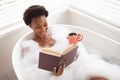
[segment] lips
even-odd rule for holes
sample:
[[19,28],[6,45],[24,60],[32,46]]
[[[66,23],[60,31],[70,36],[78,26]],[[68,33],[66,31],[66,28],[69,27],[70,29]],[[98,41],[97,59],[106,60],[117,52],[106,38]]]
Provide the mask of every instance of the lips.
[[39,35],[39,36],[44,37],[46,35],[46,31],[42,31],[44,32],[40,32]]
[[45,30],[44,32],[39,33],[41,34],[46,34]]

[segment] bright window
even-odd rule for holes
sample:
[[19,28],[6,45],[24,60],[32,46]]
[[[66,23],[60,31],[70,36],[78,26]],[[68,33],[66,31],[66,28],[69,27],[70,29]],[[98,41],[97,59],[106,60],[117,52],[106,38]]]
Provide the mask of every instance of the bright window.
[[7,32],[8,28],[10,28],[9,30],[12,28],[16,28],[21,25],[22,25],[26,26],[25,25],[22,18],[23,18],[23,13],[25,10],[27,8],[32,5],[41,5],[45,6],[45,9],[46,7],[48,11],[51,12],[62,6],[63,8],[66,4],[67,0],[60,0],[62,1],[56,0],[0,0],[0,31],[6,30]]

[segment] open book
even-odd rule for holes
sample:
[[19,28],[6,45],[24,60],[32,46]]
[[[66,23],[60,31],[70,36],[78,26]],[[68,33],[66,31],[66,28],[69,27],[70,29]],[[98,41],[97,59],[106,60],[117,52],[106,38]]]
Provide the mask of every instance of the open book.
[[63,53],[58,52],[54,50],[52,50],[48,48],[42,48],[41,52],[39,54],[39,60],[38,67],[45,70],[52,71],[53,71],[53,68],[56,67],[58,68],[59,66],[65,64],[66,67],[74,61],[74,58],[77,52],[78,46],[76,45],[70,45],[70,46],[66,48],[63,52]]

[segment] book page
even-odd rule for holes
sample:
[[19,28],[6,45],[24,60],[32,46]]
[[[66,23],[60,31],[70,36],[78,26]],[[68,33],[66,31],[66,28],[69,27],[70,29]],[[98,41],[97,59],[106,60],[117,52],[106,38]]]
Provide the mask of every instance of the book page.
[[63,55],[67,53],[74,48],[78,46],[76,45],[70,45],[69,47],[64,50]]
[[55,56],[61,57],[61,53],[57,51],[53,50],[49,48],[42,48],[41,51],[42,52],[46,54],[52,55]]

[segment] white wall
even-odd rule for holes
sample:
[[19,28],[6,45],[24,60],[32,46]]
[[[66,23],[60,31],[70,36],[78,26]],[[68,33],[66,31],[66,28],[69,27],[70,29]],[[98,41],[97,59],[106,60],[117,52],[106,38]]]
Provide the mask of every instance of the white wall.
[[120,37],[119,39],[120,33],[120,29],[115,27],[115,26],[109,24],[104,22],[104,21],[99,20],[82,12],[78,12],[78,11],[72,8],[69,8],[68,10],[70,18],[70,23],[71,25],[82,26],[83,27],[91,30],[104,35],[120,43]]

